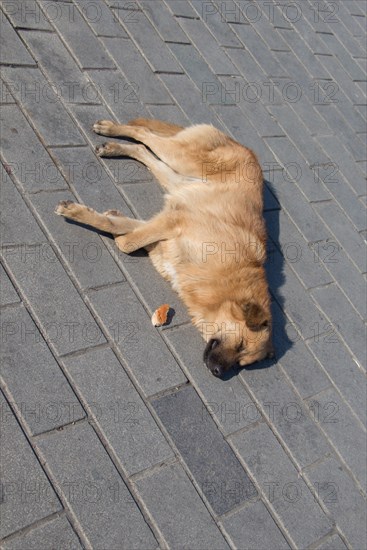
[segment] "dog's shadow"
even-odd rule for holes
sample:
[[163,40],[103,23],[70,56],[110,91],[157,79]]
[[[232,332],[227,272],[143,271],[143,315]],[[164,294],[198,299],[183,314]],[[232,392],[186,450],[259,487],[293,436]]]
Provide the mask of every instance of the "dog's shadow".
[[[225,374],[222,379],[228,380],[236,376],[241,372],[253,370],[269,368],[277,364],[278,361],[293,345],[287,334],[286,327],[286,318],[282,311],[283,307],[284,299],[280,291],[285,279],[284,272],[284,260],[283,256],[279,251],[281,248],[279,240],[279,208],[265,210],[264,215],[266,221],[268,237],[267,248],[267,260],[265,266],[272,302],[271,308],[272,312],[272,324],[274,353],[274,357],[257,362],[245,367],[236,366]],[[266,180],[264,182],[267,193],[271,193],[277,200],[277,195],[273,185],[270,181]]]

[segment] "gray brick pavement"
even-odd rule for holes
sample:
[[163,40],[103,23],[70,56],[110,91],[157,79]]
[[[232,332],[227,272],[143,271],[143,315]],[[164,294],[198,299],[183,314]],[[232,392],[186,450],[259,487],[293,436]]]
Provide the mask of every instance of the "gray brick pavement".
[[[229,548],[247,550],[270,548],[360,549],[365,547],[366,447],[366,351],[364,341],[366,251],[362,237],[366,230],[365,67],[365,2],[353,0],[324,3],[311,1],[282,3],[240,0],[135,0],[82,0],[5,2],[1,2],[1,258],[1,338],[3,361],[0,425],[2,433],[1,548],[193,548]],[[266,181],[264,210],[270,238],[267,271],[271,290],[276,359],[230,375],[225,382],[212,377],[202,363],[203,343],[176,294],[153,268],[145,252],[127,256],[117,251],[111,238],[67,222],[52,213],[58,201],[70,198],[103,211],[112,207],[145,220],[161,209],[162,191],[144,166],[128,159],[99,159],[92,149],[104,139],[91,132],[93,121],[104,118],[124,121],[140,116],[155,117],[183,125],[206,122],[223,129],[258,153]],[[170,326],[156,330],[149,321],[155,308],[166,301],[176,311]]]

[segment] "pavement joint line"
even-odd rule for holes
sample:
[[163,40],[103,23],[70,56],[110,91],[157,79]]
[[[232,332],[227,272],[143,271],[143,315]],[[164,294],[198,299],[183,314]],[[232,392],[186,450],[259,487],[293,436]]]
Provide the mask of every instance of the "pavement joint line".
[[[58,511],[36,521],[31,523],[25,527],[21,528],[20,529],[1,539],[0,543],[3,544],[15,540],[15,541],[20,537],[29,533],[34,529],[50,523],[55,519],[63,517],[67,517],[65,509],[61,509],[63,510]],[[78,534],[75,532],[76,536]]]
[[176,464],[180,464],[176,455],[171,458],[169,458],[161,462],[140,471],[133,474],[129,477],[132,483],[136,483],[136,482],[151,476],[158,472],[162,468],[170,466]]
[[38,440],[44,439],[48,437],[52,437],[59,432],[66,430],[72,430],[76,426],[87,423],[90,424],[88,416],[83,403],[79,402],[85,412],[85,417],[69,422],[55,428],[39,433],[35,434],[31,436],[32,440],[36,442],[36,445]]
[[192,386],[192,384],[189,380],[186,382],[184,382],[178,385],[173,386],[169,388],[167,388],[150,396],[146,398],[147,401],[151,403],[152,402],[160,399],[169,395],[171,395],[175,394],[179,392],[183,389],[187,387]]
[[338,531],[336,527],[334,526],[329,533],[328,533],[309,546],[309,550],[317,550],[320,546],[322,544],[327,541],[334,535],[339,535],[342,539],[345,544],[346,542]]

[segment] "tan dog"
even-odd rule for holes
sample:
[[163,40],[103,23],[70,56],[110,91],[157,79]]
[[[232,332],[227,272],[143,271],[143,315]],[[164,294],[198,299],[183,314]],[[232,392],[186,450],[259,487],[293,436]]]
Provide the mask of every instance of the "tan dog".
[[210,125],[201,124],[185,128],[155,120],[138,119],[122,125],[109,121],[98,121],[93,128],[96,133],[107,136],[130,137],[141,144],[109,142],[96,148],[97,154],[104,157],[125,156],[134,158],[147,166],[166,190],[165,205],[161,212],[148,221],[127,218],[115,210],[101,214],[83,205],[64,200],[58,206],[55,213],[112,234],[119,249],[127,253],[143,248],[147,250],[154,265],[160,274],[171,283],[187,307],[194,325],[198,327],[207,343],[204,355],[205,363],[215,376],[221,376],[236,363],[243,366],[272,355],[270,299],[263,265],[266,257],[266,231],[262,214],[263,204],[263,181],[262,172],[254,153]]

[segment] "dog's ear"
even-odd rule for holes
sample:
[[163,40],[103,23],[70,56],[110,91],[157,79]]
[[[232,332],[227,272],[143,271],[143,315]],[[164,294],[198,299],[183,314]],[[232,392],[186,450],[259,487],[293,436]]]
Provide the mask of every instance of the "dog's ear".
[[242,308],[246,324],[251,331],[257,331],[269,326],[269,322],[267,314],[265,310],[258,304],[254,302],[248,302],[242,306]]

